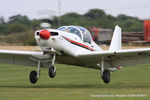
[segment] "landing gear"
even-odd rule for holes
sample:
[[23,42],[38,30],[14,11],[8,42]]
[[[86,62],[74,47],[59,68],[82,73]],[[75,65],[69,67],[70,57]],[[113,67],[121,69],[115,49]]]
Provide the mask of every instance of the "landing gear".
[[54,65],[56,55],[54,55],[56,54],[52,55],[52,62],[51,60],[52,63],[50,69],[49,67],[49,72],[48,73],[50,78],[54,78],[56,75],[56,67]]
[[104,61],[102,56],[101,64],[100,68],[101,66],[101,77],[104,83],[106,83],[106,84],[110,82],[111,76],[110,75],[110,71],[104,69]]
[[[34,84],[38,81],[40,74],[40,70],[41,62],[39,59],[38,64],[37,71],[31,71],[29,77],[30,82],[33,84]],[[56,75],[56,67],[54,65],[55,60],[56,56],[56,54],[53,54],[52,57],[51,63],[51,67],[49,68],[49,72],[48,73],[51,78],[54,78]]]
[[38,64],[37,71],[31,71],[29,77],[30,82],[33,84],[35,84],[39,78],[40,72],[40,61],[38,61]]

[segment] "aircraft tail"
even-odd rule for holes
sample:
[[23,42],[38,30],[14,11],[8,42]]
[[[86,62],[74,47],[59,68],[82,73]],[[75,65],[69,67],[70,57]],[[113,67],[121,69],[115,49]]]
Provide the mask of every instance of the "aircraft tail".
[[122,36],[121,31],[121,29],[118,25],[116,26],[115,27],[113,35],[109,49],[111,51],[121,50],[122,46],[122,39],[120,38],[122,38],[121,34]]

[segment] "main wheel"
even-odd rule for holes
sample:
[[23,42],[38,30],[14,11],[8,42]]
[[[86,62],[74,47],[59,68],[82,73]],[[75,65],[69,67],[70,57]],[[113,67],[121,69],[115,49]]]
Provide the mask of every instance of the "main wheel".
[[111,78],[110,73],[109,71],[105,70],[103,73],[103,74],[102,78],[104,83],[109,83]]
[[31,83],[34,84],[36,83],[38,79],[37,78],[37,72],[35,71],[31,71],[30,73],[30,77],[29,78]]
[[54,78],[56,74],[55,66],[51,66],[49,69],[49,77]]

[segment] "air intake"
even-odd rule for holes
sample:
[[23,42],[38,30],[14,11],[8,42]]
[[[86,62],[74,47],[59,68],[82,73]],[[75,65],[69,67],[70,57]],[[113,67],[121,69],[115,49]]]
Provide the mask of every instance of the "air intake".
[[51,36],[57,36],[58,34],[58,32],[51,32]]

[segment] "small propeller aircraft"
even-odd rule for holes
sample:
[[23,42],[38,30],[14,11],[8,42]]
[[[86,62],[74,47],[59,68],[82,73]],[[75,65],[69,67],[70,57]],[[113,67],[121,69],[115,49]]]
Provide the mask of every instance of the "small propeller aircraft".
[[128,66],[142,64],[149,63],[150,61],[150,48],[136,49],[121,50],[122,45],[121,40],[121,29],[119,26],[115,26],[115,27],[111,43],[108,51],[103,51],[92,39],[89,31],[86,29],[82,27],[78,26],[72,26],[74,25],[71,26],[63,26],[57,29],[53,29],[47,28],[35,31],[35,38],[38,45],[41,49],[41,51],[26,51],[4,50],[0,50],[0,63],[12,64],[28,66],[37,66],[37,71],[31,71],[29,77],[31,83],[35,84],[39,78],[40,72],[40,68],[49,68],[49,77],[54,78],[56,74],[56,71],[55,62],[64,64],[75,65],[83,67],[92,68],[101,70],[101,77],[105,84],[110,82],[110,73],[118,70],[122,68],[121,66]]

